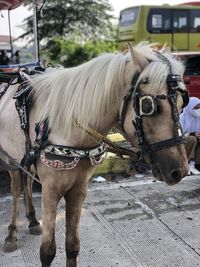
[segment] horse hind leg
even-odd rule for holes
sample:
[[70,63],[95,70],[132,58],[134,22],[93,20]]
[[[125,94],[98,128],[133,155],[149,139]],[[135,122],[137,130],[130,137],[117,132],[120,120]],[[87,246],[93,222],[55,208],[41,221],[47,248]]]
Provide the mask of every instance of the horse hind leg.
[[23,189],[24,195],[24,202],[25,206],[26,216],[29,222],[29,230],[30,234],[36,235],[40,235],[42,233],[42,229],[37,219],[36,220],[35,210],[32,199],[32,188],[33,180],[25,175],[27,174],[22,174]]
[[11,182],[11,191],[13,199],[12,208],[12,217],[11,222],[8,227],[8,234],[5,240],[4,246],[3,249],[6,252],[12,252],[16,250],[17,248],[17,228],[19,213],[19,200],[21,188],[21,183],[20,172],[18,171],[14,171],[16,172],[10,172]]

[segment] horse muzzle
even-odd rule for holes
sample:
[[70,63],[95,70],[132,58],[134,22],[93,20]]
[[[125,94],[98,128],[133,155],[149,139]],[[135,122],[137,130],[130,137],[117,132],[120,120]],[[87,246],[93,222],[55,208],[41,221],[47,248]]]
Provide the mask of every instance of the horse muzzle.
[[166,184],[170,185],[174,185],[180,182],[184,176],[185,177],[188,173],[188,164],[182,159],[178,160],[178,159],[171,158],[163,156],[159,153],[159,157],[156,157],[151,164],[152,166],[152,170],[153,174],[157,180],[166,182]]
[[159,168],[155,167],[157,168],[153,168],[153,174],[156,178],[157,180],[166,182],[169,185],[174,185],[180,182],[184,176],[183,173],[182,169],[180,168],[174,169],[169,172],[170,173],[164,174]]

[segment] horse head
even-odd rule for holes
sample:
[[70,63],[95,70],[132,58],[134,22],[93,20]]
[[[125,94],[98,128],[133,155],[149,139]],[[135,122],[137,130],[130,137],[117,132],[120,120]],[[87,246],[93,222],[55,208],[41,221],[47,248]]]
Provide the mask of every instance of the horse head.
[[184,138],[179,121],[179,114],[183,106],[187,104],[187,92],[182,81],[183,68],[180,62],[176,61],[168,51],[162,50],[160,51],[152,49],[151,55],[142,51],[136,49],[129,46],[129,49],[133,65],[136,70],[130,82],[128,92],[129,102],[123,105],[121,113],[121,122],[123,130],[130,141],[135,146],[139,145],[142,155],[151,166],[154,176],[159,180],[164,181],[170,185],[178,183],[183,177],[187,175],[188,171],[187,157],[184,145]]

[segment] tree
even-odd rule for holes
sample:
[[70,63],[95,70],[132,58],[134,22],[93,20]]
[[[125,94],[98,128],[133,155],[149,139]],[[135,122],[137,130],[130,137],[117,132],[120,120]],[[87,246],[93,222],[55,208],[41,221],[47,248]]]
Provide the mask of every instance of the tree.
[[116,51],[115,43],[114,42],[104,41],[98,41],[94,43],[95,42],[90,42],[90,41],[83,44],[78,43],[73,40],[66,39],[62,37],[54,37],[48,42],[46,52],[45,49],[43,50],[43,54],[48,60],[49,61],[55,64],[61,64],[65,67],[69,67],[76,66],[85,62],[88,61],[94,57],[98,56],[100,54],[107,52],[112,52]]
[[[108,0],[46,0],[42,10],[42,16],[39,17],[38,24],[39,29],[38,34],[39,40],[48,40],[55,36],[66,37],[70,35],[75,33],[80,39],[85,41],[90,40],[96,40],[108,38],[112,29],[112,25],[111,20],[113,17],[110,12],[112,11],[112,7],[108,2]],[[25,33],[19,38],[29,37],[33,30],[33,21],[32,17],[28,17],[24,22]],[[27,1],[28,5],[30,6],[32,1]]]

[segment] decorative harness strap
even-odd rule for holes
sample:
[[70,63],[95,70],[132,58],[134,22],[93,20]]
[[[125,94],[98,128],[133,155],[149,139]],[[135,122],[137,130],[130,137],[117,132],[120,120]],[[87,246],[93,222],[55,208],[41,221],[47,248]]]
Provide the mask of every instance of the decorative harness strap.
[[21,162],[22,166],[30,167],[31,164],[35,163],[38,158],[40,158],[43,164],[47,165],[46,166],[54,168],[58,170],[68,170],[74,168],[78,164],[80,160],[90,159],[91,164],[94,166],[102,163],[103,160],[102,155],[106,152],[107,148],[107,144],[103,142],[99,145],[95,147],[91,148],[83,148],[83,149],[75,147],[57,145],[53,144],[48,144],[48,136],[50,131],[48,127],[48,120],[46,120],[36,124],[35,130],[36,134],[36,138],[31,148],[24,156]]
[[40,159],[46,166],[55,168],[61,170],[67,169],[68,170],[73,168],[78,164],[80,160],[87,159],[89,158],[92,165],[93,166],[97,165],[102,163],[103,159],[101,156],[106,152],[107,146],[105,143],[101,143],[101,144],[93,148],[86,149],[82,149],[78,148],[65,146],[51,145],[46,146],[44,150],[41,151]]

